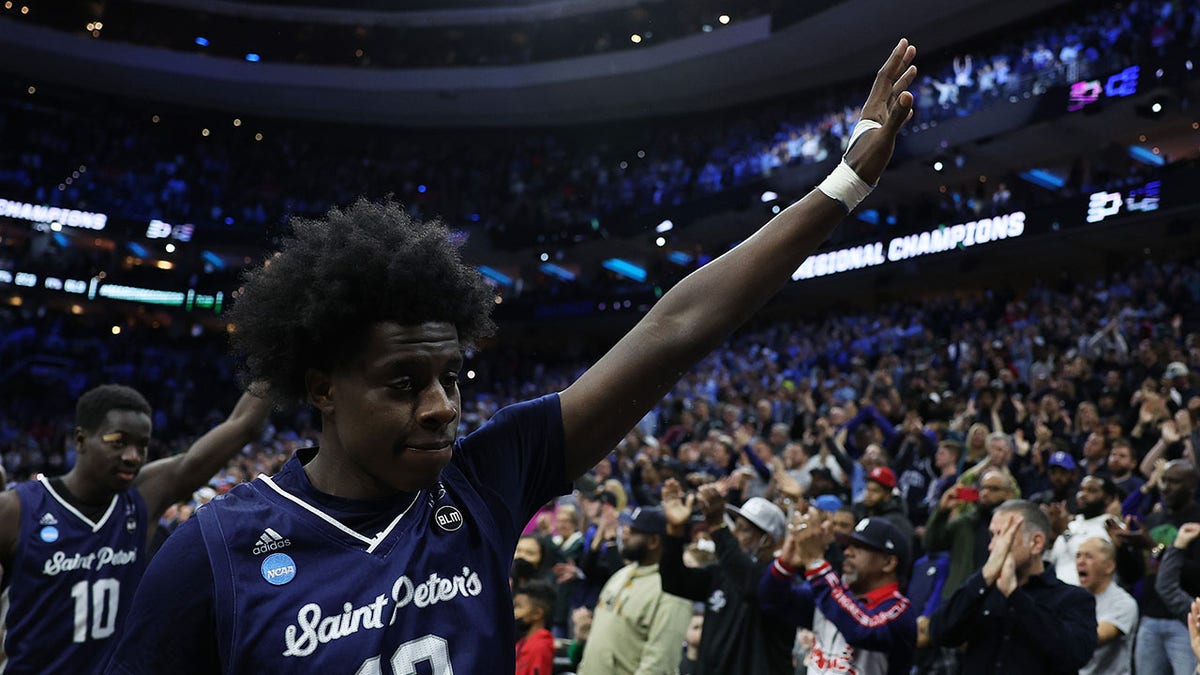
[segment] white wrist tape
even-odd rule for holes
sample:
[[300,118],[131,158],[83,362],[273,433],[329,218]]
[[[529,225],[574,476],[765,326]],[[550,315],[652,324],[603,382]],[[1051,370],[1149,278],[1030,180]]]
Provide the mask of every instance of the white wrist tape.
[[849,165],[843,160],[838,165],[816,188],[826,195],[839,202],[850,212],[870,194],[874,188],[859,177]]
[[868,131],[881,128],[882,124],[876,121],[868,119],[860,119],[853,130],[849,141],[847,145],[847,153],[857,140]]

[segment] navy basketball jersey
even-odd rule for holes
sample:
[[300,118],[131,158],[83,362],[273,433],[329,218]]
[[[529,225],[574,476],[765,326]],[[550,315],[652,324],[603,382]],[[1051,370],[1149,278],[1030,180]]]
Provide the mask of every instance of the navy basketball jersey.
[[136,488],[114,495],[105,513],[94,523],[59,495],[46,478],[17,485],[21,511],[19,539],[11,570],[5,570],[7,606],[4,647],[8,657],[3,673],[102,673],[145,567],[146,507]]
[[[515,635],[508,574],[520,528],[543,502],[571,487],[563,479],[561,412],[555,395],[503,410],[478,432],[459,441],[438,485],[384,508],[382,517],[355,529],[346,526],[333,497],[315,491],[302,466],[317,450],[300,450],[278,474],[241,485],[196,511],[194,521],[176,531],[152,564],[138,596],[129,629],[109,672],[137,673],[190,667],[187,663],[170,665],[169,655],[145,655],[149,645],[176,638],[159,628],[171,602],[171,578],[196,564],[184,554],[204,547],[212,576],[211,636],[222,673],[355,673],[359,675],[462,675],[513,672]],[[204,630],[203,616],[195,620],[197,632]]]

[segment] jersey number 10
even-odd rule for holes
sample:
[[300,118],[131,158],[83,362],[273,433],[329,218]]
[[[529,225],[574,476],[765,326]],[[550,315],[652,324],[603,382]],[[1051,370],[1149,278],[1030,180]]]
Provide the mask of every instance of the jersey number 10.
[[[416,664],[429,661],[433,675],[453,675],[453,669],[450,663],[446,639],[431,634],[400,645],[393,654],[389,662],[394,675],[417,675]],[[381,675],[381,656],[375,656],[363,662],[355,675]]]
[[119,591],[120,583],[115,579],[101,579],[92,583],[89,595],[89,581],[80,581],[72,586],[71,593],[74,600],[74,623],[73,642],[78,643],[85,642],[89,637],[89,627],[88,614],[91,607],[90,639],[97,640],[109,638],[114,634],[120,595]]

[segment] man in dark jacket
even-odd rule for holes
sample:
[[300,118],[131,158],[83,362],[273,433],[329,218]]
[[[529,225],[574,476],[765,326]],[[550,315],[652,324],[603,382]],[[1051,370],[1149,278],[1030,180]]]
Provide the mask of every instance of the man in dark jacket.
[[1025,500],[1009,500],[996,509],[990,521],[991,538],[989,557],[981,570],[972,575],[930,619],[930,638],[933,646],[954,647],[967,643],[962,672],[974,675],[997,675],[1009,673],[1032,675],[1076,672],[1090,660],[1098,644],[1095,599],[1087,590],[1060,582],[1041,560],[1050,537],[1050,521],[1037,505]]
[[[758,585],[784,535],[786,518],[779,508],[765,499],[751,498],[740,508],[728,507],[716,487],[710,484],[700,487],[699,495],[689,494],[685,499],[678,481],[670,480],[664,485],[662,507],[667,520],[667,535],[659,568],[663,592],[705,603],[705,614],[696,673],[700,675],[770,675],[792,673],[791,653],[797,625],[763,617],[758,600]],[[687,540],[687,524],[697,500],[717,549],[718,563],[704,568],[694,569],[683,566],[682,556]],[[733,517],[732,526],[727,522],[726,511]]]
[[862,501],[852,507],[857,521],[869,517],[881,517],[888,520],[899,529],[905,541],[911,544],[914,536],[914,528],[906,513],[904,502],[893,493],[898,481],[895,474],[889,467],[875,467],[868,473],[866,488]]

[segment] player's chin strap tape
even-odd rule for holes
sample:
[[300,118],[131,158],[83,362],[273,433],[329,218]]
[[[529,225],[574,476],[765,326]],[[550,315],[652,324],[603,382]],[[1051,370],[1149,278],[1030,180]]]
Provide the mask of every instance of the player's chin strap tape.
[[[862,180],[846,162],[843,155],[842,160],[829,176],[816,187],[827,196],[839,202],[850,212],[870,194],[875,187]],[[861,137],[868,131],[881,128],[882,124],[876,121],[867,119],[860,119],[853,130],[847,148],[847,153]]]

